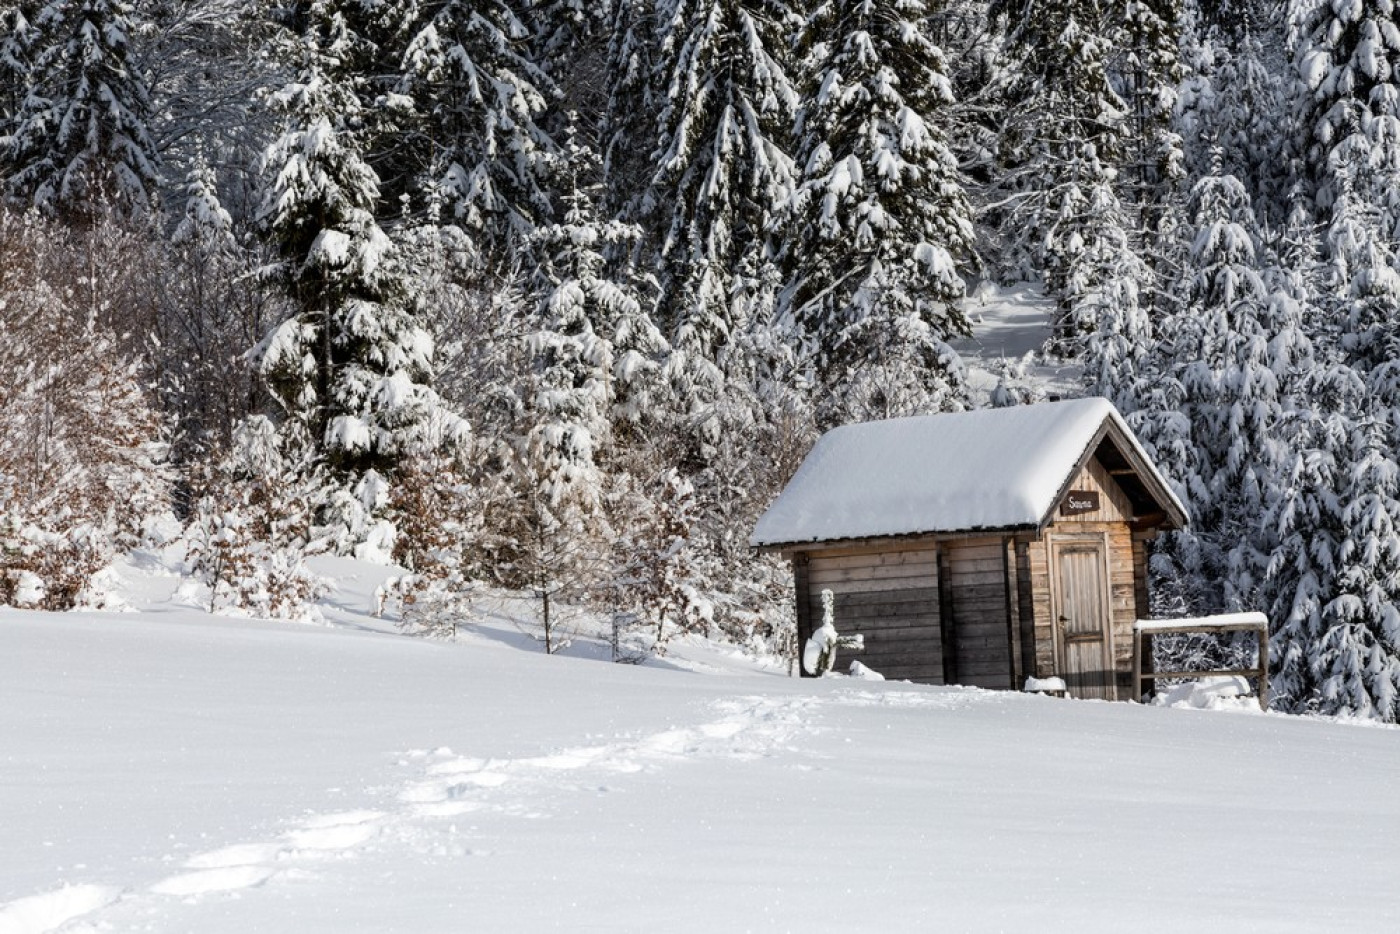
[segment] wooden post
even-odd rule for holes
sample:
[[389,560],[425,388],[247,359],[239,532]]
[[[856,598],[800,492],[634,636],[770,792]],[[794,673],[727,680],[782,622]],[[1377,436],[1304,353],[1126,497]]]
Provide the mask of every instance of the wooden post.
[[809,555],[805,552],[794,552],[791,557],[793,569],[796,609],[796,637],[794,649],[796,663],[799,676],[806,677],[808,673],[803,670],[802,657],[805,644],[812,634],[809,579]]
[[1259,673],[1258,679],[1259,685],[1257,693],[1261,710],[1268,710],[1268,684],[1269,674],[1268,651],[1268,636],[1267,625],[1257,630],[1258,647],[1257,662]]
[[1133,694],[1131,700],[1135,703],[1140,703],[1143,695],[1142,686],[1142,661],[1144,633],[1135,627],[1133,631]]
[[1021,657],[1020,646],[1019,605],[1015,597],[1016,590],[1014,572],[1014,565],[1011,559],[1011,550],[1014,546],[1011,537],[1005,537],[1002,541],[1003,584],[1005,592],[1005,600],[1007,625],[1010,683],[1010,690],[1019,690],[1024,681],[1023,673],[1019,670]]
[[943,657],[944,684],[958,684],[957,641],[953,605],[950,564],[946,550],[940,545],[937,549],[938,587],[940,611],[941,645]]

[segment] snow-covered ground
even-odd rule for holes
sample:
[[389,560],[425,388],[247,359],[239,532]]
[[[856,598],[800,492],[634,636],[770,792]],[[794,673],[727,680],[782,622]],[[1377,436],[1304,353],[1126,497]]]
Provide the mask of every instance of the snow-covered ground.
[[962,308],[973,328],[974,336],[949,342],[966,363],[968,388],[977,405],[985,405],[999,382],[1004,379],[1011,388],[1034,389],[1053,397],[1076,397],[1082,394],[1082,366],[1048,358],[1041,351],[1050,336],[1055,302],[1044,295],[1039,286],[1023,283],[1006,287],[984,282],[971,291]]
[[343,561],[323,566],[340,578],[323,627],[210,617],[195,606],[200,594],[152,562],[122,571],[127,613],[51,615],[0,609],[0,934],[57,932],[866,931],[1153,931],[1374,932],[1399,930],[1400,731],[1232,710],[1171,709],[846,679],[798,680],[703,640],[677,642],[668,658],[639,666],[614,665],[586,638],[566,657],[545,657],[525,628],[498,617],[447,645],[400,636],[365,612],[379,570]]

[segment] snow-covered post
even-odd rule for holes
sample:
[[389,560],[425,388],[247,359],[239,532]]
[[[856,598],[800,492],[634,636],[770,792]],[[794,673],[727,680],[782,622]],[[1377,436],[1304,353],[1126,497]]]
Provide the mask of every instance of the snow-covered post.
[[822,625],[815,630],[804,646],[803,659],[803,669],[808,674],[822,678],[834,668],[837,647],[859,651],[864,649],[863,636],[843,637],[838,634],[834,625],[834,593],[829,589],[824,589],[821,593],[823,608]]

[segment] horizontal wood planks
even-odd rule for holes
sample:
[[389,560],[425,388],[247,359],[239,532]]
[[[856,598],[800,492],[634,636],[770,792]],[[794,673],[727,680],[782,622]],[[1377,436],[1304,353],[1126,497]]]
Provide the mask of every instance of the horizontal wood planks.
[[940,625],[937,551],[931,544],[893,551],[832,550],[808,556],[806,608],[814,627],[820,625],[823,611],[821,593],[827,588],[834,594],[835,628],[843,635],[862,635],[865,643],[865,651],[838,657],[838,665],[845,669],[853,657],[888,678],[943,684],[943,661]]
[[1001,538],[988,538],[944,542],[949,578],[950,611],[952,615],[957,678],[961,684],[1004,689],[1012,686],[1011,645],[1009,640],[1006,565]]

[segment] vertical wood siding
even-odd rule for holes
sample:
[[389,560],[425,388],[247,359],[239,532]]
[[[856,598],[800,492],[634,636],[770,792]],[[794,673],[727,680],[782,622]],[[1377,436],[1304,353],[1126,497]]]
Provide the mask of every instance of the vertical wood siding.
[[1094,490],[1100,493],[1100,510],[1071,517],[1055,514],[1043,537],[1028,544],[1024,561],[1030,588],[1030,612],[1035,645],[1034,660],[1036,677],[1061,675],[1052,611],[1050,543],[1055,537],[1098,536],[1106,542],[1114,677],[1113,695],[1126,698],[1131,691],[1132,668],[1131,645],[1132,624],[1139,616],[1139,606],[1146,603],[1146,549],[1141,539],[1135,543],[1128,524],[1133,517],[1131,502],[1097,460],[1093,458],[1068,486],[1075,490]]
[[1071,516],[1060,515],[1057,507],[1052,519],[1053,524],[1076,523],[1126,522],[1132,518],[1132,508],[1130,500],[1108,473],[1094,457],[1076,476],[1069,486],[1070,490],[1084,490],[1098,492],[1100,497],[1100,508],[1094,511]]
[[1133,539],[1126,523],[1067,523],[1052,526],[1041,540],[1029,543],[1028,556],[1032,579],[1037,676],[1043,677],[1061,673],[1058,664],[1052,612],[1052,584],[1050,578],[1049,544],[1057,536],[1095,535],[1106,537],[1109,572],[1109,592],[1116,693],[1118,697],[1126,697],[1131,690],[1131,636],[1133,623],[1137,617],[1138,589],[1134,573]]

